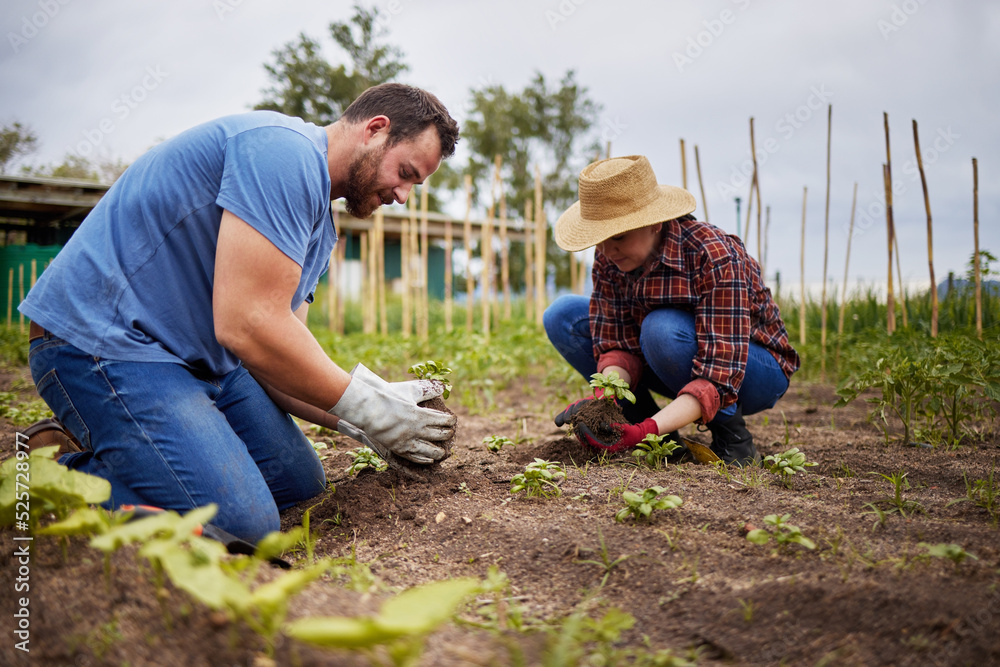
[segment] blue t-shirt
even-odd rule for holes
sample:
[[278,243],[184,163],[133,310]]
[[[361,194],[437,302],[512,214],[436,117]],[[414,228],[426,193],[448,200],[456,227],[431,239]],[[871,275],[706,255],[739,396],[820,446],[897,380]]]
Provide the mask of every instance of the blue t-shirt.
[[273,112],[260,111],[225,117],[197,126],[153,148],[131,165],[98,203],[30,291],[18,310],[47,330],[94,356],[115,360],[180,363],[218,375],[236,369],[240,360],[219,344],[214,333],[212,302],[216,250],[223,208],[242,218],[302,268],[301,280],[289,305],[294,310],[310,297],[326,268],[337,236],[332,223],[326,132],[323,128]]

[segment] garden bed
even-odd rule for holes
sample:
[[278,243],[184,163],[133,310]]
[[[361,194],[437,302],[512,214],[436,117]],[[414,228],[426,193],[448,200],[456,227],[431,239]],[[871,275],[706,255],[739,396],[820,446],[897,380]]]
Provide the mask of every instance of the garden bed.
[[[386,597],[416,585],[462,575],[485,579],[493,566],[509,580],[499,619],[494,596],[486,594],[463,608],[458,620],[428,637],[420,665],[577,664],[601,652],[627,664],[816,664],[859,665],[988,664],[1000,661],[1000,535],[995,516],[966,499],[968,484],[987,478],[1000,462],[1000,438],[994,433],[953,450],[885,444],[882,433],[869,423],[861,400],[835,411],[833,387],[796,383],[773,410],[747,418],[763,456],[799,447],[816,466],[791,477],[789,486],[764,470],[722,472],[710,466],[688,463],[657,470],[636,466],[628,453],[601,459],[554,426],[545,401],[523,387],[543,384],[530,378],[495,396],[495,404],[482,415],[450,402],[460,421],[452,456],[424,480],[389,471],[346,474],[354,441],[309,433],[329,443],[324,462],[330,486],[325,494],[283,513],[283,530],[298,526],[309,508],[316,555],[354,559],[356,576],[316,581],[292,601],[288,618],[372,613]],[[261,639],[242,624],[204,608],[168,585],[169,627],[147,568],[131,548],[115,553],[110,587],[105,585],[101,555],[80,538],[71,538],[65,557],[54,537],[34,540],[31,567],[31,664],[268,664]],[[510,480],[536,458],[561,462],[566,473],[557,498],[534,498],[510,494]],[[616,522],[622,492],[657,486],[684,499],[680,508],[654,511],[648,520]],[[273,659],[277,664],[370,664],[362,654],[324,651],[278,636]],[[785,515],[816,547],[750,543],[746,531],[766,527],[765,515]],[[0,531],[0,587],[9,601],[15,586],[14,531]],[[599,641],[566,618],[589,617],[611,629],[614,608],[635,619],[621,623],[619,641]],[[0,664],[30,664],[7,631],[0,652]],[[934,557],[925,545],[957,545],[968,557]],[[482,442],[490,434],[519,440],[493,454]],[[5,422],[0,449],[4,458],[13,452],[15,427]],[[707,443],[710,435],[688,428],[682,433]],[[893,503],[895,474],[904,504]],[[5,601],[5,630],[12,618]]]

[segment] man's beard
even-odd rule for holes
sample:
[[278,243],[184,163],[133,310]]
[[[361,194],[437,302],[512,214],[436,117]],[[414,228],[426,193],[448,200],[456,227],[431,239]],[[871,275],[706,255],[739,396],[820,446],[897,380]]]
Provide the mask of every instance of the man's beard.
[[350,164],[348,172],[347,189],[345,196],[345,206],[348,213],[357,218],[361,219],[368,218],[382,202],[381,194],[378,198],[378,203],[373,203],[373,195],[377,195],[377,182],[378,174],[386,149],[385,145],[367,152],[358,157]]

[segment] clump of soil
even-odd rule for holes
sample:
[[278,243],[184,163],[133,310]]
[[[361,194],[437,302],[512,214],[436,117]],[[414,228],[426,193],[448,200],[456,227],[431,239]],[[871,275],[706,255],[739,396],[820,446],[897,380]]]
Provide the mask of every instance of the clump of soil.
[[622,429],[615,424],[627,423],[623,413],[617,402],[603,399],[595,399],[589,401],[575,414],[571,418],[570,423],[574,430],[578,423],[584,423],[596,437],[607,442],[615,442],[622,436]]
[[[398,456],[392,455],[392,460],[388,462],[392,468],[396,469],[407,477],[424,479],[429,474],[436,471],[440,468],[441,462],[449,458],[458,433],[457,422],[454,434],[448,440],[434,443],[445,449],[445,456],[439,461],[429,464],[422,464],[413,462]],[[448,408],[444,400],[439,396],[417,404],[421,407],[441,411],[452,415],[456,414]]]

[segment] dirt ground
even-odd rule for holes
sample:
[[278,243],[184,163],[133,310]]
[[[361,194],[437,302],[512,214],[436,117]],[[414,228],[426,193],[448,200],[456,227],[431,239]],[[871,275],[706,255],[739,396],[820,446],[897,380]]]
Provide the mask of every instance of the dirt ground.
[[[861,402],[835,411],[832,387],[797,383],[773,410],[747,418],[763,456],[797,446],[819,465],[795,477],[789,489],[768,473],[722,475],[712,467],[690,463],[654,470],[633,466],[629,454],[602,461],[583,449],[539,409],[541,381],[529,380],[536,392],[506,389],[488,413],[475,415],[448,402],[459,416],[459,430],[451,458],[425,479],[411,479],[396,472],[345,474],[355,442],[336,436],[324,462],[330,484],[327,493],[283,514],[283,528],[297,526],[309,507],[318,555],[351,556],[369,565],[374,578],[363,592],[328,579],[315,582],[293,602],[290,617],[365,613],[391,594],[420,583],[460,576],[485,577],[492,565],[509,577],[508,616],[534,628],[582,610],[597,618],[612,606],[635,616],[635,626],[622,634],[620,646],[651,651],[668,649],[699,664],[786,665],[983,665],[1000,663],[1000,532],[985,511],[970,502],[950,503],[966,496],[966,480],[985,479],[1000,458],[1000,438],[994,433],[954,452],[884,443]],[[37,538],[31,568],[31,654],[15,651],[10,626],[14,572],[12,531],[1,531],[0,580],[5,617],[0,664],[263,665],[261,639],[245,628],[194,604],[179,590],[168,593],[173,623],[167,628],[146,568],[127,549],[115,555],[113,586],[105,587],[100,556],[80,540],[72,540],[65,560],[55,540]],[[544,664],[545,633],[490,630],[462,622],[448,625],[428,639],[422,665]],[[559,498],[534,499],[509,494],[510,479],[536,458],[562,462],[566,473]],[[615,522],[622,489],[638,490],[656,485],[684,499],[679,509],[655,511],[648,522]],[[757,545],[745,539],[746,530],[763,527],[766,514],[786,514],[817,547]],[[277,664],[342,665],[369,664],[358,654],[322,651],[279,637],[274,659]],[[881,524],[866,503],[885,508],[893,486],[881,476],[906,471],[905,500],[919,503],[921,510],[887,514]],[[922,544],[958,544],[973,556],[956,565],[944,558],[924,558]],[[492,454],[481,442],[486,435],[519,436],[520,443]],[[0,453],[10,455],[16,428],[4,424]],[[466,621],[488,622],[475,612],[489,607],[473,602],[461,616]],[[684,434],[707,443],[710,435],[688,428]]]

